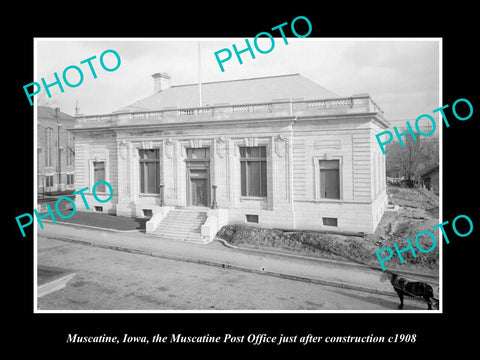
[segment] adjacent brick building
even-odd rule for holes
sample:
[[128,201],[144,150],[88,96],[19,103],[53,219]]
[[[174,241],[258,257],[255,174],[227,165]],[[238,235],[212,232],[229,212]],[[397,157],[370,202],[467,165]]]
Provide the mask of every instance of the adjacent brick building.
[[53,108],[45,106],[37,106],[37,188],[38,194],[70,190],[74,190],[74,172],[75,168],[74,137],[68,130],[73,129],[75,122],[74,117],[60,111],[60,108]]

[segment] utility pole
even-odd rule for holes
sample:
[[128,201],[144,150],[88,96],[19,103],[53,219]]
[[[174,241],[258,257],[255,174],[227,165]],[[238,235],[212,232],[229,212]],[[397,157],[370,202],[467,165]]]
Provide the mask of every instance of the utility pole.
[[201,69],[201,57],[200,42],[198,40],[198,79],[199,97],[199,106],[202,107],[202,88]]
[[55,109],[55,115],[57,122],[57,150],[58,154],[57,159],[58,182],[57,190],[60,190],[61,180],[61,158],[60,137],[60,131],[61,129],[60,116],[59,114],[60,110],[57,106]]

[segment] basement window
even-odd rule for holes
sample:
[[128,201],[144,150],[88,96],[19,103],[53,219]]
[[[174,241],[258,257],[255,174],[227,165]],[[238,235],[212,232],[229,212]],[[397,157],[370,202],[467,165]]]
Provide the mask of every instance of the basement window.
[[247,214],[245,215],[246,219],[246,222],[251,223],[257,223],[259,222],[259,218],[258,215]]
[[338,218],[334,218],[324,217],[322,218],[323,222],[323,225],[326,226],[332,226],[336,227],[338,226],[337,219]]
[[101,206],[94,206],[96,212],[103,212],[103,207]]
[[147,218],[151,218],[153,214],[151,209],[142,209],[143,212],[143,216]]

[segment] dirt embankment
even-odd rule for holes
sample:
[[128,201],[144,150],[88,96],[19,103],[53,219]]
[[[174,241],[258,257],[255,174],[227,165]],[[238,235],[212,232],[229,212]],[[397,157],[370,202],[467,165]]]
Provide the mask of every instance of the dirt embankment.
[[[409,250],[401,254],[405,262],[402,266],[400,260],[396,253],[392,259],[388,261],[388,267],[400,267],[412,270],[422,270],[438,271],[439,261],[439,230],[432,227],[440,223],[439,216],[439,201],[438,196],[433,193],[426,190],[404,188],[400,187],[388,186],[387,191],[389,202],[400,207],[397,212],[386,212],[378,226],[375,234],[367,236],[367,239],[375,241],[379,248],[388,247],[394,249],[394,243],[396,243],[400,250],[408,246],[406,238],[409,238],[411,243],[415,244],[415,238],[419,232],[427,230],[434,234],[436,241],[434,249],[427,253],[416,251],[416,259]],[[430,249],[433,245],[433,241],[428,234],[424,234],[419,238],[419,242],[422,248],[426,250]]]
[[[394,250],[394,242],[402,249],[408,246],[407,237],[414,243],[415,237],[420,231],[427,230],[432,232],[438,242],[438,229],[431,228],[439,223],[438,214],[438,196],[423,190],[394,187],[387,187],[390,204],[401,206],[398,211],[386,211],[375,233],[366,235],[308,231],[293,231],[274,229],[268,229],[245,225],[226,225],[217,233],[218,237],[223,239],[232,245],[244,247],[278,251],[303,255],[348,261],[376,266],[380,266],[375,253],[378,249],[389,247]],[[410,251],[402,253],[405,262],[402,265],[396,253],[388,263],[388,268],[400,268],[404,269],[431,272],[438,272],[439,256],[438,243],[430,253],[417,252],[417,258],[413,257]],[[429,249],[432,245],[432,239],[427,235],[422,235],[421,242],[423,249]]]

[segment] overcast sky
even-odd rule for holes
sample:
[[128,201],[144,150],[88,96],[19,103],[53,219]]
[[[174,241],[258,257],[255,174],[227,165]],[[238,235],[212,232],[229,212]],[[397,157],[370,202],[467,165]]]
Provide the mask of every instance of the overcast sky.
[[[221,72],[214,55],[215,51],[237,45],[238,49],[244,49],[245,38],[191,39],[172,38],[158,39],[47,39],[37,38],[35,81],[39,82],[43,76],[48,84],[54,81],[53,73],[57,72],[60,78],[65,67],[76,64],[83,70],[84,80],[80,86],[73,88],[64,85],[64,93],[60,93],[57,86],[51,88],[52,98],[48,99],[45,95],[36,96],[40,103],[60,107],[63,112],[73,115],[77,99],[81,113],[88,115],[109,113],[153,94],[153,73],[166,71],[171,77],[171,85],[196,83],[198,79],[198,43],[201,50],[201,82],[217,81],[298,73],[342,96],[349,96],[359,93],[368,93],[385,112],[384,116],[389,120],[413,120],[422,113],[432,114],[432,110],[442,105],[439,101],[440,43],[438,39],[358,39],[288,38],[288,45],[280,38],[275,38],[275,47],[269,54],[261,54],[255,51],[256,58],[252,59],[248,52],[242,54],[243,64],[239,64],[234,55],[230,61],[224,63],[225,71]],[[102,69],[99,62],[100,53],[113,48],[121,57],[121,66],[113,72],[107,72]],[[92,61],[98,77],[94,80],[87,64],[80,65],[80,61],[96,55],[96,59]],[[258,43],[261,48],[268,49],[270,42],[267,37]],[[105,57],[112,67],[115,63],[112,53]],[[69,81],[75,82],[75,71],[69,71]]]

